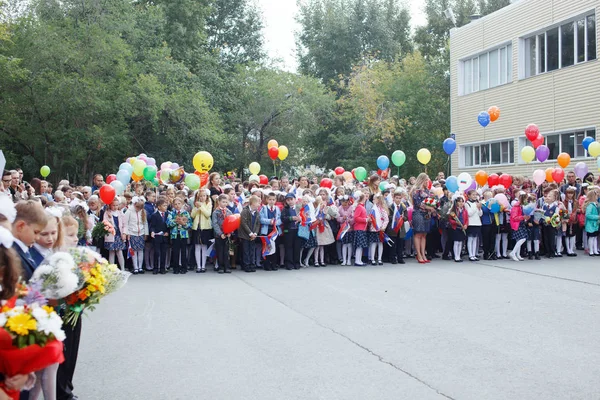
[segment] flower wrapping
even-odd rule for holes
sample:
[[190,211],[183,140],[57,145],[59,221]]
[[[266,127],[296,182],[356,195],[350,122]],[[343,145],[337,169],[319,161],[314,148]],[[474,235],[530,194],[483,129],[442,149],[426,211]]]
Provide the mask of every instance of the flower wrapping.
[[59,299],[64,298],[82,287],[84,281],[82,272],[77,267],[71,254],[64,252],[58,252],[45,259],[41,265],[35,270],[30,282],[33,283],[38,283],[42,286],[40,290],[43,296],[49,299]]

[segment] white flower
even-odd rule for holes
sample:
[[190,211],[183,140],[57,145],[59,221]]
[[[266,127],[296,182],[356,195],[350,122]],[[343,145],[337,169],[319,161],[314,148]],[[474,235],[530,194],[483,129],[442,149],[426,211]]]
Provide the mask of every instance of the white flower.
[[0,327],[2,327],[6,324],[7,320],[7,318],[5,314],[6,313],[0,313]]
[[17,306],[9,310],[5,313],[7,317],[10,317],[21,314],[24,312],[24,307],[22,306]]
[[34,318],[39,322],[43,321],[48,319],[48,314],[46,310],[36,304],[33,304],[31,308],[31,313]]

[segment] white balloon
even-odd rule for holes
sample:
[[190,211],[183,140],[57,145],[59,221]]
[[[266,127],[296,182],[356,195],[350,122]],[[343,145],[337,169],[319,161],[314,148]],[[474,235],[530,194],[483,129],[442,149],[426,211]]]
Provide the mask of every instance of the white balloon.
[[460,190],[464,192],[464,191],[470,187],[473,181],[471,175],[465,172],[460,174],[459,174],[457,178],[459,189]]
[[115,189],[116,195],[121,195],[124,191],[125,187],[123,184],[123,183],[118,180],[115,180],[111,182],[110,185],[111,186]]

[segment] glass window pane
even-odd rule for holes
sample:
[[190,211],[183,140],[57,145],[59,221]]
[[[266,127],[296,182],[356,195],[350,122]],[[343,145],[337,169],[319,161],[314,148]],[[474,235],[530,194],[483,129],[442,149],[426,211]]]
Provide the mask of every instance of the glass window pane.
[[499,82],[499,77],[498,50],[494,50],[489,53],[489,83],[490,87],[498,86]]
[[574,34],[574,24],[572,22],[561,26],[561,51],[562,57],[561,59],[562,67],[570,66],[574,64],[575,51]]
[[546,49],[545,38],[545,34],[540,34],[539,36],[538,34],[539,52],[539,72],[541,73],[546,72]]
[[575,157],[575,133],[565,133],[561,134],[561,152],[569,153],[570,157]]
[[550,150],[550,154],[549,159],[551,160],[555,160],[560,152],[560,135],[557,134],[553,135],[546,136],[546,145]]
[[585,132],[576,132],[575,135],[575,157],[585,157],[585,150],[583,147],[583,139],[585,136]]
[[514,141],[511,140],[508,142],[509,148],[510,163],[514,163]]
[[468,60],[464,62],[464,94],[468,94],[472,92],[472,72],[471,67],[472,63],[471,60]]
[[509,153],[508,148],[509,150],[508,142],[502,142],[501,145],[501,153],[502,151],[501,158],[501,162],[504,163],[508,163],[510,162],[509,157]]
[[484,54],[479,57],[479,69],[480,77],[479,88],[480,90],[484,90],[488,88],[488,54]]
[[465,165],[466,167],[473,166],[473,147],[471,146],[465,146],[464,149],[464,155]]
[[588,31],[587,43],[588,55],[587,60],[591,60],[596,59],[596,34],[595,19],[595,15],[591,15],[587,17],[587,33]]
[[489,157],[489,145],[486,144],[481,146],[481,165],[489,165],[490,160]]
[[507,64],[508,62],[507,68],[508,66],[507,73],[507,82],[512,82],[512,73],[513,69],[512,60],[512,44],[507,45]]
[[559,39],[558,32],[558,27],[546,32],[547,38],[547,70],[551,71],[555,70],[559,68],[559,47],[558,43]]
[[479,91],[479,62],[478,58],[474,58],[472,61],[472,74],[474,79],[473,80],[473,90],[474,92]]
[[507,63],[506,52],[506,48],[502,48],[498,51],[500,51],[500,67],[499,80],[499,84],[505,84],[507,81]]
[[526,75],[527,77],[536,75],[536,37],[532,37],[525,40],[525,48],[526,54],[525,63]]
[[480,147],[478,146],[474,146],[474,165],[480,165]]
[[577,21],[577,62],[581,62],[585,61],[585,20],[584,19]]
[[595,129],[591,129],[587,131],[586,134],[587,137],[591,137],[595,139],[596,139],[596,133]]
[[501,144],[498,142],[491,144],[491,164],[496,165],[501,164]]

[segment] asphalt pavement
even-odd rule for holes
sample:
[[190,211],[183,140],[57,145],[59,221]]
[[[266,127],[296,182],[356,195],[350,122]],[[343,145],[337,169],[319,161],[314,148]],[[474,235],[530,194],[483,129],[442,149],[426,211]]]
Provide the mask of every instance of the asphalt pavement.
[[320,399],[495,400],[600,399],[600,259],[582,255],[574,258],[519,262],[507,261],[465,262],[461,264],[438,260],[423,266],[410,259],[406,265],[388,265],[362,268],[334,266],[288,271],[245,273],[238,270],[231,274],[133,275],[124,289],[106,298],[93,313],[84,319],[80,353],[75,379],[75,392],[81,400],[192,399],[248,399],[265,400]]

